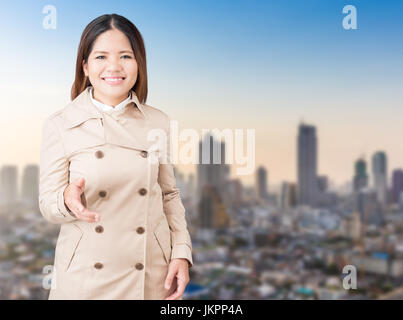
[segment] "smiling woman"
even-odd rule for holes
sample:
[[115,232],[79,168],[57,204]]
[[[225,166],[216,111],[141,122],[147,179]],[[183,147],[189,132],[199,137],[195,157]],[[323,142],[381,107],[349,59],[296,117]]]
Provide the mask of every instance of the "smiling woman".
[[85,28],[79,45],[75,80],[71,91],[72,101],[65,108],[57,111],[48,118],[43,127],[41,150],[39,203],[42,215],[49,221],[61,225],[55,253],[55,262],[49,299],[181,299],[189,278],[189,269],[193,264],[191,252],[192,247],[185,217],[185,212],[176,183],[172,163],[167,163],[160,157],[161,151],[154,148],[154,141],[147,140],[150,130],[163,130],[170,145],[170,119],[164,112],[145,103],[147,96],[147,81],[145,52],[142,38],[136,27],[126,18],[114,14],[98,17]]
[[[93,49],[86,61],[82,60],[83,69],[86,76],[94,87],[94,98],[114,106],[127,97],[127,93],[133,88],[136,82],[138,73],[138,66],[132,50],[130,50],[131,45],[126,35],[118,29],[111,29],[99,35],[94,44]],[[106,51],[105,48],[110,48],[110,51]]]
[[146,55],[143,39],[137,28],[128,20],[124,18],[120,19],[118,15],[115,15],[114,19],[111,20],[104,16],[98,18],[91,22],[85,29],[82,36],[78,50],[76,65],[76,75],[71,94],[72,100],[76,98],[83,90],[91,84],[94,86],[94,98],[114,106],[127,97],[127,93],[131,90],[135,91],[141,103],[145,102],[147,98],[147,78]]

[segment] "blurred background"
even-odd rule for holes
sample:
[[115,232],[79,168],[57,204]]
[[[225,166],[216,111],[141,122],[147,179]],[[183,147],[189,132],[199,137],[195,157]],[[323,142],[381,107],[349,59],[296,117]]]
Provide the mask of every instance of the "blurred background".
[[[47,265],[52,265],[59,227],[48,223],[40,214],[38,204],[39,149],[43,121],[70,101],[78,45],[82,31],[91,20],[105,13],[117,13],[131,20],[142,34],[146,45],[149,88],[147,104],[159,108],[179,122],[180,128],[232,130],[255,128],[254,171],[247,175],[239,175],[236,164],[209,164],[175,165],[175,173],[180,190],[192,239],[194,263],[183,299],[403,299],[403,147],[402,143],[403,95],[403,5],[402,1],[272,0],[134,1],[38,1],[19,0],[0,4],[1,68],[0,153],[0,299],[47,299],[49,291],[43,288]],[[343,267],[352,265],[357,272],[357,288],[345,288]],[[200,148],[203,139],[208,139],[226,155],[228,144],[216,137],[200,135]],[[49,24],[49,15],[56,18]]]

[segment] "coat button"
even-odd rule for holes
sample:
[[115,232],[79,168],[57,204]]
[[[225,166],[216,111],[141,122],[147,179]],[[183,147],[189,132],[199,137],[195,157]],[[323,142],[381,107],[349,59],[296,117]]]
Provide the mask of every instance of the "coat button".
[[102,233],[104,230],[104,228],[100,225],[99,225],[95,227],[95,231],[98,233]]
[[102,158],[104,155],[105,154],[101,151],[99,150],[95,152],[96,159],[97,158]]
[[99,192],[99,196],[103,198],[106,197],[106,193],[107,195],[106,191],[102,190],[100,191]]
[[96,269],[100,269],[103,268],[103,264],[99,262],[98,262],[94,264],[94,266]]
[[138,234],[140,234],[144,233],[145,229],[142,227],[138,227],[136,231],[137,231]]
[[144,188],[141,188],[139,191],[140,195],[144,196],[147,192],[148,191]]
[[142,263],[137,263],[135,266],[136,269],[138,270],[142,270],[144,266],[143,265]]
[[147,158],[148,154],[148,152],[143,150],[142,152],[141,150],[141,155],[143,158]]

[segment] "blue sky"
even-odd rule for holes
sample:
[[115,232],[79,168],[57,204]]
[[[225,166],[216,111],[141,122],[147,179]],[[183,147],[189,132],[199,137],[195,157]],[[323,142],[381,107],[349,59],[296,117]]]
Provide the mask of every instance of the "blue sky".
[[[149,77],[149,103],[165,111],[185,128],[256,128],[257,164],[266,165],[271,183],[278,183],[283,180],[296,180],[295,148],[297,125],[301,119],[318,127],[319,143],[319,171],[339,184],[351,178],[354,160],[363,153],[369,158],[378,149],[385,150],[389,156],[390,168],[403,167],[402,144],[396,136],[401,136],[403,69],[403,2],[383,0],[349,1],[328,0],[236,1],[59,1],[23,1],[1,3],[0,35],[2,39],[1,69],[8,76],[1,80],[3,101],[1,127],[2,135],[7,137],[0,147],[7,150],[0,164],[39,162],[40,123],[51,113],[63,107],[68,101],[73,78],[77,48],[82,31],[91,20],[104,13],[118,13],[130,19],[142,33],[146,46]],[[347,3],[357,7],[358,29],[346,31],[342,28],[343,8]],[[43,8],[48,3],[57,8],[57,30],[42,29]],[[22,128],[18,135],[9,133],[16,128]],[[249,183],[254,177],[239,177]],[[27,138],[35,140],[27,145]]]

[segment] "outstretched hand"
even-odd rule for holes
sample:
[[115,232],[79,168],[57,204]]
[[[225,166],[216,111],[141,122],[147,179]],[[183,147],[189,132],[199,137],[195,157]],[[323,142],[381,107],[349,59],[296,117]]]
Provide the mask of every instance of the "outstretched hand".
[[81,201],[81,196],[84,191],[85,183],[85,178],[79,178],[69,184],[64,191],[64,201],[67,208],[73,216],[80,220],[91,222],[95,222],[99,221],[100,217],[98,213],[87,210]]

